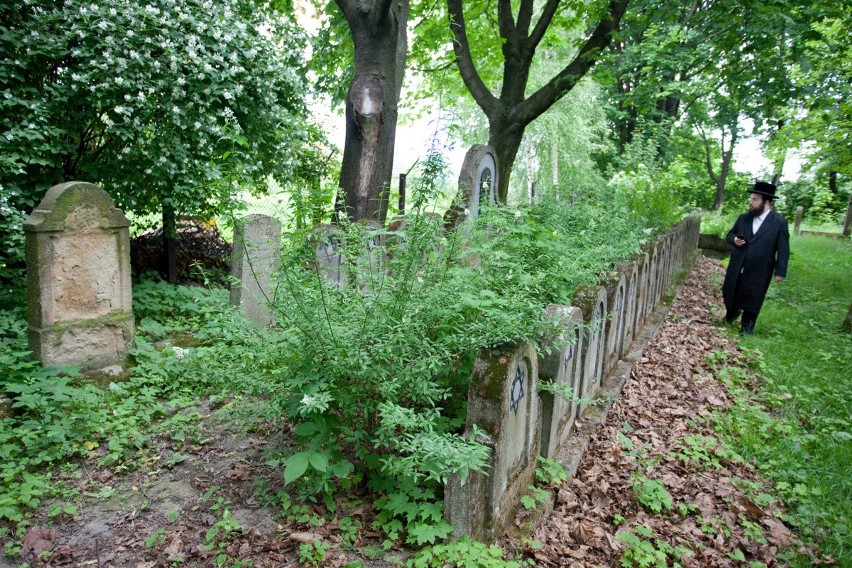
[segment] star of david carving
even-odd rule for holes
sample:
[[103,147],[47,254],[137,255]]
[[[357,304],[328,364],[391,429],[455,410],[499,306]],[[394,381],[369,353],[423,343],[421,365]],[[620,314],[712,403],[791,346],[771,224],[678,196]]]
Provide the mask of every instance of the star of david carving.
[[519,364],[516,369],[516,374],[511,386],[510,393],[510,410],[517,414],[521,400],[525,397],[524,384],[526,377],[526,370]]

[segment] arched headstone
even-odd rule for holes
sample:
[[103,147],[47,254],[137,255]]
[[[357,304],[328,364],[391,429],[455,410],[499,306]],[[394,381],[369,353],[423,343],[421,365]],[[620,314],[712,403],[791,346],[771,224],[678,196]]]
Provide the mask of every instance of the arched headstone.
[[486,204],[491,205],[497,202],[495,194],[499,179],[498,162],[496,152],[492,147],[485,145],[474,145],[467,151],[460,173],[458,183],[458,192],[453,205],[445,216],[446,225],[455,226],[466,218],[473,218],[478,215],[481,205]]
[[28,332],[29,346],[35,357],[45,364],[82,366],[86,370],[124,363],[128,349],[133,345],[134,333],[129,248],[129,222],[104,191],[96,185],[83,182],[68,182],[52,187],[24,223],[26,238]]
[[[582,335],[582,311],[577,308],[558,305],[552,305],[547,308],[550,316],[557,319],[558,336],[543,339],[542,348],[539,352],[539,381],[548,380],[553,384],[559,386],[574,398],[566,400],[564,397],[545,391],[540,392],[541,440],[541,455],[552,458],[567,439],[575,420],[578,409],[577,399],[580,395]],[[547,354],[543,354],[546,348],[551,348]]]
[[452,525],[454,536],[468,535],[475,540],[492,541],[508,528],[520,503],[520,499],[532,482],[539,451],[537,382],[538,372],[535,349],[532,343],[520,343],[480,352],[471,375],[468,398],[467,434],[472,434],[474,424],[481,437],[477,440],[491,448],[488,474],[471,473],[463,484],[457,475],[451,475],[445,489],[445,516]]

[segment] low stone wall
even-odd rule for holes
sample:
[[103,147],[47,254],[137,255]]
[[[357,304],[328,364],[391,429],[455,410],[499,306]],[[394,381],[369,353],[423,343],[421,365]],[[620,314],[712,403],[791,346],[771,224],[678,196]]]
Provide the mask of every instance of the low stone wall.
[[[471,376],[468,399],[467,435],[479,434],[479,440],[492,450],[489,475],[472,474],[463,483],[458,476],[451,476],[445,488],[445,513],[457,537],[465,535],[480,541],[494,541],[509,529],[519,509],[521,497],[528,491],[539,456],[557,458],[562,446],[569,444],[575,420],[598,394],[603,379],[614,372],[649,318],[663,300],[673,277],[699,245],[699,217],[688,217],[646,245],[636,258],[617,264],[613,270],[602,275],[600,285],[580,287],[575,293],[572,306],[549,306],[547,312],[561,324],[556,336],[539,340],[543,353],[537,353],[533,344],[518,344],[480,353]],[[571,400],[535,390],[540,379],[561,386],[560,390]]]

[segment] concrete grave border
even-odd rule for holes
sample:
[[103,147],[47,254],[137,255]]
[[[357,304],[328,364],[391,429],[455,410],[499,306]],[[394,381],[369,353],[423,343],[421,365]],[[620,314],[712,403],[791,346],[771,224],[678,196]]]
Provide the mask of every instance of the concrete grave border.
[[[532,343],[522,342],[480,352],[471,374],[468,397],[467,436],[472,435],[476,425],[477,441],[490,448],[488,474],[471,472],[464,484],[458,475],[451,475],[445,487],[445,517],[453,526],[453,534],[457,537],[468,535],[475,540],[490,541],[507,530],[520,504],[520,499],[532,483],[539,453],[538,406],[537,388],[538,368],[536,349]],[[512,427],[516,420],[522,429]],[[515,448],[514,443],[520,443],[522,448]]]
[[[582,361],[582,374],[580,390],[580,397],[587,400],[593,398],[599,388],[603,373],[605,354],[605,321],[607,310],[607,299],[606,290],[599,286],[580,286],[575,292],[572,303],[581,310],[585,324],[581,349]],[[588,404],[582,404],[581,409],[585,408]]]
[[552,458],[556,451],[567,439],[578,413],[579,407],[576,399],[579,397],[582,378],[583,314],[579,308],[560,305],[549,305],[547,311],[549,316],[557,319],[560,332],[557,337],[543,339],[538,354],[539,380],[547,379],[556,384],[566,383],[573,394],[575,400],[568,401],[547,391],[540,391],[541,443],[541,456]]

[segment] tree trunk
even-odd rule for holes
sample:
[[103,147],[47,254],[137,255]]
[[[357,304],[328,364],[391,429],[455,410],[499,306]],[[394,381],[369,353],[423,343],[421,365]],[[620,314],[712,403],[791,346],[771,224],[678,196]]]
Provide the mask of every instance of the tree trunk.
[[391,181],[398,105],[403,77],[407,47],[406,29],[409,11],[409,0],[375,0],[371,3],[360,0],[336,0],[348,23],[355,47],[354,76],[348,92],[346,106],[346,135],[340,182],[343,197],[338,199],[336,205],[338,218],[344,214],[351,220],[373,220],[383,223],[387,214],[389,190]]
[[505,125],[492,123],[489,129],[489,145],[494,148],[498,162],[497,168],[499,173],[498,178],[498,187],[495,188],[497,192],[495,196],[497,202],[506,204],[509,186],[508,181],[511,175],[512,168],[523,138],[523,126],[518,133],[516,125]]
[[177,231],[176,214],[172,205],[163,204],[162,218],[163,222],[163,243],[162,254],[161,275],[165,278],[167,282],[174,284],[178,281],[177,268]]
[[829,175],[829,190],[832,194],[837,195],[838,190],[837,178],[838,172],[834,170],[830,170]]
[[716,180],[716,193],[714,199],[713,211],[717,211],[721,209],[724,203],[725,197],[725,192],[726,180],[729,173],[732,160],[734,144],[736,138],[735,136],[727,153],[723,148],[721,170],[719,175]]

